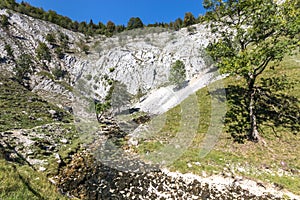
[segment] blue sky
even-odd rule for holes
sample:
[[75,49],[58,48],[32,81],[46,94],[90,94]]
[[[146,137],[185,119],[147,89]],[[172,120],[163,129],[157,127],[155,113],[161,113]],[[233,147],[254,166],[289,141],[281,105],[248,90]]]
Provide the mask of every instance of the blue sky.
[[[197,17],[205,12],[202,6],[202,0],[23,0],[36,7],[41,7],[45,10],[53,10],[62,15],[67,16],[74,20],[81,21],[85,21],[89,22],[91,18],[94,23],[102,22],[105,23],[109,20],[111,20],[116,24],[120,25],[122,24],[126,25],[130,17],[140,17],[144,24],[159,22],[166,22],[175,21],[179,17],[183,19],[186,12],[192,12],[195,17]],[[21,0],[17,0],[17,2],[21,2]]]

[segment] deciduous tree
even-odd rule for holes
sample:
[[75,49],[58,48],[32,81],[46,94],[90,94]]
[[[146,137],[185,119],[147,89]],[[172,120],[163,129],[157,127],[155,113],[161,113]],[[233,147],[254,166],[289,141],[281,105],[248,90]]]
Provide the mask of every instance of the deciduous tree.
[[246,81],[248,105],[248,113],[249,131],[248,135],[251,140],[256,141],[260,141],[260,135],[258,129],[256,105],[259,92],[257,85],[258,77],[263,75],[265,70],[271,66],[273,67],[284,58],[285,55],[292,52],[299,44],[300,22],[299,1],[295,0],[286,0],[280,5],[277,1],[269,0],[239,0],[241,1],[231,0],[222,1],[216,0],[205,0],[203,5],[208,11],[207,16],[210,21],[212,34],[213,33],[219,38],[209,45],[207,49],[209,53],[216,62],[217,67],[219,68],[221,73],[227,73],[231,75],[237,75],[243,77]]

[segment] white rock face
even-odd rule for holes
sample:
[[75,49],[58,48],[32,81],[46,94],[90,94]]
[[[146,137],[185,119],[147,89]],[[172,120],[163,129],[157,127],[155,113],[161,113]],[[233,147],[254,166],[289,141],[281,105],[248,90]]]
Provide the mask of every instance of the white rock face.
[[[54,68],[59,68],[68,72],[68,77],[63,81],[80,90],[84,90],[88,96],[101,100],[106,96],[113,81],[118,81],[126,86],[129,93],[135,95],[139,92],[146,94],[168,85],[169,71],[171,66],[176,60],[180,60],[184,62],[186,69],[186,80],[191,80],[200,74],[206,72],[209,66],[206,66],[203,56],[203,49],[212,38],[209,31],[205,25],[194,25],[194,31],[190,32],[185,28],[178,31],[173,31],[160,28],[147,28],[128,31],[123,32],[110,38],[106,38],[102,36],[89,39],[90,53],[87,55],[81,53],[77,43],[81,40],[85,41],[86,37],[82,34],[69,31],[51,23],[39,20],[17,13],[3,9],[0,13],[8,16],[10,25],[8,31],[1,28],[0,37],[0,57],[6,57],[5,44],[9,44],[14,51],[14,57],[17,59],[22,53],[26,53],[36,57],[35,50],[39,42],[45,42],[51,50],[52,57],[51,62],[46,62],[46,70],[42,63],[42,61],[34,60],[35,70],[35,74],[31,76],[31,84],[34,91],[43,90],[58,94],[63,94],[72,98],[72,94],[62,85],[60,81],[55,81],[38,73],[41,71],[47,71],[51,74]],[[53,33],[57,35],[59,32],[68,36],[69,40],[69,46],[73,53],[66,53],[63,59],[57,58],[54,52],[55,48],[44,39],[48,33]],[[0,69],[6,69],[13,71],[14,63],[9,60],[4,63],[0,63]]]
[[[91,54],[87,57],[87,64],[74,65],[73,71],[73,75],[80,75],[79,80],[84,80],[85,83],[91,85],[87,88],[98,88],[94,90],[100,97],[104,97],[108,90],[107,79],[116,80],[126,85],[128,92],[134,95],[140,90],[144,93],[147,93],[154,89],[157,89],[167,84],[168,80],[170,67],[176,60],[180,60],[184,62],[186,69],[186,80],[190,80],[211,66],[206,66],[203,56],[203,50],[211,38],[205,25],[195,25],[195,33],[189,33],[185,28],[179,31],[171,31],[165,30],[159,33],[152,33],[156,29],[146,28],[143,30],[136,30],[128,31],[100,42],[95,48],[95,52]],[[88,81],[86,77],[90,77]]]

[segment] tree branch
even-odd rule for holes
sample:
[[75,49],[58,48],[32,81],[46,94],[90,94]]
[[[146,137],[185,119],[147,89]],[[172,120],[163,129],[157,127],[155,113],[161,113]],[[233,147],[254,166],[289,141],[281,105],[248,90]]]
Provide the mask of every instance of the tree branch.
[[273,58],[273,56],[271,56],[266,59],[265,60],[259,67],[254,70],[254,76],[257,76],[261,74],[266,68],[268,64]]

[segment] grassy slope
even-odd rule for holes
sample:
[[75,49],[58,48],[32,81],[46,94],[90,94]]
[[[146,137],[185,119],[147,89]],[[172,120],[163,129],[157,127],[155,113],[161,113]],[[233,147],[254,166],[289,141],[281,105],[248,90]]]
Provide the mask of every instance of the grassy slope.
[[[170,168],[184,173],[189,171],[200,175],[204,171],[209,174],[218,174],[222,172],[229,174],[241,175],[251,179],[258,179],[264,182],[275,183],[278,187],[287,189],[297,194],[300,194],[300,161],[299,157],[300,147],[299,143],[300,139],[300,134],[294,135],[287,130],[281,127],[275,128],[278,136],[275,136],[269,127],[263,125],[261,133],[267,143],[267,146],[250,142],[243,144],[234,143],[229,134],[223,131],[213,150],[204,158],[199,158],[199,152],[201,148],[201,142],[209,126],[210,113],[210,98],[207,88],[203,88],[197,92],[199,103],[200,116],[197,136],[194,138],[193,143],[184,154],[171,165]],[[284,92],[292,94],[300,100],[300,72],[299,67],[300,55],[292,57],[288,57],[282,62],[280,67],[275,70],[270,70],[266,71],[265,76],[276,76],[286,74],[289,80],[296,82],[295,88]],[[159,140],[164,140],[169,137],[173,137],[176,133],[178,126],[180,107],[178,106],[167,113],[167,122],[161,133]],[[153,151],[161,146],[157,141],[143,141],[136,150],[143,154],[148,151]],[[225,86],[231,84],[237,85],[241,84],[241,80],[233,77],[231,77],[223,81]]]
[[33,200],[50,199],[52,200],[57,199],[67,199],[58,193],[56,187],[49,182],[45,175],[39,172],[35,171],[27,165],[23,165],[23,166],[10,163],[4,160],[0,159],[0,199],[11,200],[29,199]]
[[[14,129],[30,129],[34,127],[50,123],[56,122],[52,117],[48,110],[54,110],[61,114],[63,122],[68,122],[72,120],[72,117],[62,110],[53,105],[48,103],[33,93],[27,90],[16,82],[4,75],[0,75],[0,132],[2,132]],[[24,163],[23,165],[13,162],[9,162],[5,160],[2,154],[0,154],[0,199],[64,199],[64,197],[58,193],[54,185],[49,182],[45,174],[38,172]],[[62,158],[67,156],[66,155],[70,150],[67,146],[59,151]],[[57,168],[57,162],[53,161],[48,163],[54,163],[53,170],[48,165],[47,169],[47,173],[50,173]],[[60,122],[65,129],[72,129],[72,125],[68,123],[64,125]],[[41,134],[52,134],[52,132],[49,133],[41,127]],[[72,135],[73,135],[72,131],[63,131]],[[64,135],[64,137],[69,137],[69,135]],[[72,145],[75,145],[73,141]],[[0,152],[2,152],[1,147]]]
[[49,123],[54,121],[49,111],[54,110],[62,116],[62,121],[70,121],[70,116],[66,115],[64,111],[49,103],[45,101],[16,82],[6,76],[0,75],[0,108],[0,131],[6,131],[12,129],[26,128],[30,128]]

